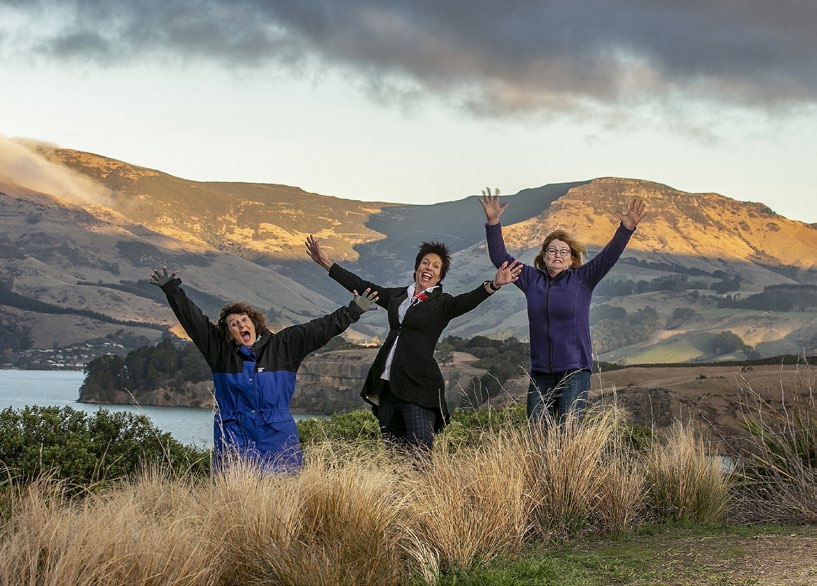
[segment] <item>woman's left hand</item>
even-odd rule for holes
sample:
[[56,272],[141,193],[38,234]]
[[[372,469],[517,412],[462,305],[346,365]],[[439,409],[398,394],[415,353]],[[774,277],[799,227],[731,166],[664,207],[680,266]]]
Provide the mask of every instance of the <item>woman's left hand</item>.
[[515,260],[510,264],[506,261],[500,266],[493,281],[496,286],[500,287],[511,283],[517,281],[522,269],[522,265],[519,260]]
[[630,201],[628,210],[626,214],[621,212],[616,212],[617,216],[626,229],[630,230],[634,230],[637,225],[647,214],[645,202],[640,198],[635,198]]

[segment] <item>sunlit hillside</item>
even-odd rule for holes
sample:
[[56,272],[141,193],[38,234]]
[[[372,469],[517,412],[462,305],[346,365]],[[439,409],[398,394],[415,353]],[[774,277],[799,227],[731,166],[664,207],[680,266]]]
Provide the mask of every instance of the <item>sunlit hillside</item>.
[[[244,299],[268,312],[273,328],[301,322],[349,302],[349,295],[304,255],[305,236],[315,233],[332,259],[384,287],[408,284],[418,244],[428,240],[446,241],[452,252],[452,268],[444,283],[445,290],[454,294],[470,290],[494,273],[484,246],[484,214],[475,195],[452,194],[452,200],[433,205],[385,204],[342,199],[283,185],[191,181],[102,156],[40,145],[31,153],[53,177],[32,187],[24,172],[0,181],[0,292],[0,319],[7,329],[4,355],[11,356],[22,347],[47,348],[121,337],[130,344],[157,339],[176,324],[159,291],[146,283],[151,270],[163,264],[178,270],[190,294],[211,316],[228,300]],[[505,197],[504,233],[509,252],[531,264],[545,235],[557,227],[573,231],[594,255],[608,242],[618,222],[616,215],[632,197],[645,198],[649,212],[617,265],[596,290],[591,320],[598,358],[623,362],[704,361],[728,357],[808,352],[817,349],[817,288],[817,228],[779,216],[761,203],[746,203],[713,193],[687,193],[649,181],[611,177],[534,187]],[[528,339],[524,295],[510,286],[449,326],[446,335]],[[346,334],[362,343],[383,337],[386,326],[384,314],[368,314]],[[725,331],[740,339],[731,346],[718,345],[716,338]]]

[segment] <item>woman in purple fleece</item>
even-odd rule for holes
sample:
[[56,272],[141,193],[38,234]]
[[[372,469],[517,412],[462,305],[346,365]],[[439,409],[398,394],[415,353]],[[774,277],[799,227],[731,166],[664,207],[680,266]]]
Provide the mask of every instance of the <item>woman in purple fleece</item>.
[[[616,212],[621,223],[612,239],[601,252],[585,264],[586,248],[571,235],[561,230],[554,231],[546,237],[532,267],[524,264],[516,284],[526,295],[530,341],[530,382],[527,399],[527,414],[529,419],[540,419],[546,410],[562,424],[570,410],[581,420],[589,391],[592,363],[592,349],[590,335],[589,312],[593,290],[619,259],[637,225],[647,214],[644,201],[636,197],[630,203],[626,213]],[[495,266],[516,260],[506,252],[499,218],[508,204],[500,203],[498,189],[492,194],[489,188],[480,200],[486,216],[486,234],[490,258]]]

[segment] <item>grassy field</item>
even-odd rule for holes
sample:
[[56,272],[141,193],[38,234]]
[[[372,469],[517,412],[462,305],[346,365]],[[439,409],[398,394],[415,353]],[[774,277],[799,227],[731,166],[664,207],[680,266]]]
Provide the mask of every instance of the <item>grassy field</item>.
[[685,524],[668,524],[643,528],[638,531],[609,537],[579,540],[559,546],[530,546],[516,560],[497,560],[483,567],[466,572],[455,572],[442,577],[439,585],[475,586],[479,585],[506,586],[516,585],[549,586],[555,584],[566,586],[605,586],[609,585],[658,586],[748,586],[782,584],[806,586],[817,583],[817,525],[696,526]]
[[752,440],[744,445],[735,469],[725,469],[694,426],[677,422],[660,435],[632,426],[616,406],[598,406],[580,424],[573,419],[563,426],[520,422],[518,408],[496,413],[470,412],[439,437],[432,454],[407,454],[376,440],[342,441],[329,428],[305,446],[305,466],[299,475],[268,476],[239,460],[215,478],[151,467],[137,477],[81,488],[43,476],[32,482],[15,482],[10,470],[0,493],[0,584],[228,586],[274,584],[368,585],[475,584],[817,584],[817,460],[817,412],[813,398],[779,413],[761,401],[755,413],[747,413]]

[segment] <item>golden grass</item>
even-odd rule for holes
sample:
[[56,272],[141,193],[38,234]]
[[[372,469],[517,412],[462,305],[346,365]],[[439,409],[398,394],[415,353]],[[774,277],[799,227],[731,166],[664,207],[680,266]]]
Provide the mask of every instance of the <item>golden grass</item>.
[[[631,496],[634,490],[639,497],[639,484],[628,481],[630,475],[627,471],[630,463],[620,459],[623,454],[614,449],[616,434],[614,411],[609,410],[599,414],[589,414],[587,422],[583,425],[570,413],[561,427],[548,420],[541,424],[531,424],[524,432],[528,497],[531,502],[532,530],[536,536],[555,539],[563,539],[589,528],[594,521],[601,521],[605,524],[619,525],[633,518],[635,511],[622,511],[620,507],[636,507]],[[609,516],[601,511],[613,504],[616,510]],[[614,488],[611,483],[617,479],[624,481],[624,485]]]
[[457,447],[443,441],[427,458],[400,457],[393,452],[326,443],[309,446],[303,471],[297,476],[266,476],[240,460],[211,480],[147,471],[136,482],[120,484],[70,499],[63,486],[45,478],[7,497],[9,505],[0,540],[0,585],[110,585],[398,584],[416,580],[434,583],[443,571],[475,567],[498,556],[513,557],[529,540],[566,538],[587,531],[601,533],[631,528],[643,518],[644,507],[675,518],[716,519],[727,497],[723,475],[688,429],[679,426],[667,443],[657,444],[645,457],[622,447],[615,412],[589,413],[583,424],[507,426],[491,432],[475,444]]
[[[169,486],[161,479],[146,477],[143,481],[98,494],[91,494],[80,502],[66,500],[65,486],[45,479],[34,483],[22,491],[15,500],[12,518],[3,528],[3,539],[0,548],[0,584],[72,585],[119,585],[123,584],[204,585],[217,583],[218,569],[207,541],[201,539],[201,524],[198,516],[186,512],[195,506],[195,494],[176,483]],[[165,499],[169,506],[154,506]],[[168,498],[155,498],[166,490]]]
[[649,488],[649,505],[652,512],[658,519],[669,518],[677,520],[690,520],[702,523],[720,522],[729,507],[731,476],[724,471],[722,459],[707,456],[704,440],[692,430],[690,426],[677,422],[672,426],[667,442],[656,444],[646,457],[646,477]]
[[407,476],[404,487],[410,497],[408,501],[409,516],[416,520],[415,536],[444,568],[466,568],[488,561],[498,555],[513,555],[522,546],[527,530],[529,507],[525,492],[525,466],[518,434],[499,432],[493,439],[472,450],[452,451],[444,447],[418,466],[414,474]]

